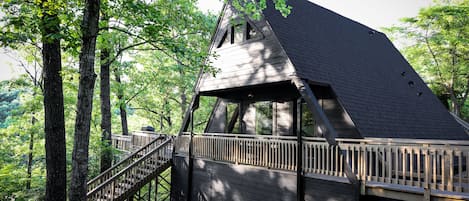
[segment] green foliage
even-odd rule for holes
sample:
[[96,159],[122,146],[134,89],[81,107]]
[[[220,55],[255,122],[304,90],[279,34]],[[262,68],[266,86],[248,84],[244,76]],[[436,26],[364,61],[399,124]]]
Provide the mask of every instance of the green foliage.
[[[267,7],[267,0],[254,1],[246,0],[232,0],[230,1],[234,8],[252,18],[255,19],[259,20],[261,18],[262,14],[262,10],[266,9]],[[292,7],[287,4],[287,0],[272,0],[274,4],[276,10],[277,10],[285,17],[286,17],[290,14],[291,10]],[[229,1],[224,1],[227,2]]]
[[395,38],[405,38],[408,44],[402,50],[407,59],[420,74],[436,94],[441,97],[447,96],[452,111],[459,115],[466,104],[469,87],[469,48],[467,45],[469,41],[469,1],[451,1],[445,4],[438,4],[432,7],[422,9],[416,17],[402,19],[404,26],[388,28],[387,31],[391,33]]
[[10,122],[6,119],[11,115],[12,115],[12,111],[16,109],[17,108],[19,104],[17,99],[18,97],[19,91],[17,90],[6,90],[5,87],[1,87],[6,82],[1,82],[0,85],[0,128],[4,128],[8,126]]

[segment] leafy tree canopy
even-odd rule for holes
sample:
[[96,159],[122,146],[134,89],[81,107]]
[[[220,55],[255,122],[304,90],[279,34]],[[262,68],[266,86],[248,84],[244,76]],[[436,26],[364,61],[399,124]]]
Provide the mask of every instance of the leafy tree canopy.
[[441,2],[434,6],[422,9],[416,17],[402,19],[403,26],[388,28],[387,31],[391,33],[394,38],[406,38],[406,45],[402,50],[407,59],[420,74],[431,88],[449,108],[455,114],[460,115],[467,100],[469,89],[469,46],[466,45],[469,43],[469,1],[465,0],[463,1],[451,1]]

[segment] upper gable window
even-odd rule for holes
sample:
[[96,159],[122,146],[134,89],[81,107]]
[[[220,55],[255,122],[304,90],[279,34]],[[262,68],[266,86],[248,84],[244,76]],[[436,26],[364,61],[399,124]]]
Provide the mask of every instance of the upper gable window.
[[218,45],[217,48],[219,48],[228,44],[234,44],[243,42],[252,39],[258,38],[260,35],[253,26],[249,23],[243,22],[245,23],[240,23],[232,25],[231,24],[228,30],[227,28],[224,34]]

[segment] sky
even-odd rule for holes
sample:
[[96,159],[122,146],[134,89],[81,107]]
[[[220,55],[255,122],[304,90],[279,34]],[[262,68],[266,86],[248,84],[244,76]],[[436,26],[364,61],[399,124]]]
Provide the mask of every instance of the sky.
[[[433,2],[430,0],[309,0],[311,1],[351,19],[378,30],[383,27],[388,27],[399,24],[399,19],[405,17],[411,17],[416,16],[418,12],[421,8],[430,6]],[[6,51],[0,48],[0,80],[10,79],[20,72],[19,68],[13,59],[3,53]],[[198,5],[202,10],[217,13],[222,9],[222,1],[216,0],[199,0]]]

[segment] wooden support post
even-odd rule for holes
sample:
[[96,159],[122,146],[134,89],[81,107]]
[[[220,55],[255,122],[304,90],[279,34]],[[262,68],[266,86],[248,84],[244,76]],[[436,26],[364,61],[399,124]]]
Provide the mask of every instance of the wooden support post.
[[427,146],[426,144],[422,146],[427,148],[428,149],[424,150],[425,156],[425,165],[424,172],[425,176],[424,189],[424,201],[430,201],[431,199],[431,190],[430,186],[431,180],[431,160],[430,151],[428,148],[428,144]]
[[[339,146],[335,139],[338,135],[319,104],[317,100],[308,83],[296,76],[292,76],[292,81],[295,86],[306,103],[308,108],[314,115],[316,119],[319,123],[321,130],[324,131],[324,135],[329,145],[334,145]],[[349,165],[348,166],[348,161],[346,161],[344,169],[347,177],[351,184],[356,186],[359,190],[359,181]],[[339,153],[344,154],[340,147],[339,148]]]
[[297,171],[297,200],[299,201],[303,201],[304,199],[303,175],[303,147],[301,129],[301,99],[298,99],[296,104],[294,106],[294,110],[293,110],[296,114],[296,118],[293,118],[293,131],[296,133],[297,137]]
[[192,192],[193,168],[193,146],[194,126],[194,120],[193,116],[195,109],[197,109],[199,105],[199,97],[200,96],[196,95],[197,96],[194,100],[193,104],[191,105],[190,112],[189,117],[190,115],[190,138],[189,142],[188,165],[188,190],[187,201],[191,201]]

